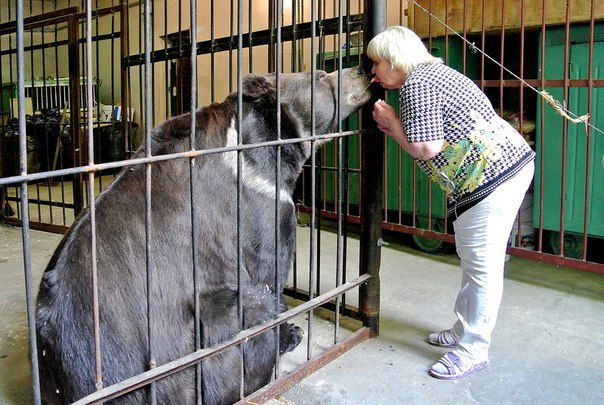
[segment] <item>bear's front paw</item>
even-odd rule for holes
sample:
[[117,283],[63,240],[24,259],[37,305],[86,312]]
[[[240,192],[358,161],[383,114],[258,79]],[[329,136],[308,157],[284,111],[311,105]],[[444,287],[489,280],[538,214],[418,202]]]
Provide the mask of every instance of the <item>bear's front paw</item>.
[[296,325],[289,323],[282,323],[280,331],[280,345],[279,349],[280,355],[291,351],[302,341],[304,332],[303,329]]

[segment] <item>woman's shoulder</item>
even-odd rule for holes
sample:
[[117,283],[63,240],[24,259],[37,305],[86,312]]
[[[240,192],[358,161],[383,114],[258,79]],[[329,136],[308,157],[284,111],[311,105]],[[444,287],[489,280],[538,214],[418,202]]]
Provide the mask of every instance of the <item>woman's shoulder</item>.
[[441,62],[433,62],[435,63],[421,64],[416,67],[409,76],[405,83],[407,86],[429,86],[438,88],[443,82],[453,82],[460,81],[464,76],[454,69]]
[[434,62],[432,63],[427,63],[421,64],[417,66],[413,73],[417,73],[417,76],[437,76],[445,74],[446,75],[457,75],[462,74],[442,62]]
[[466,91],[471,87],[475,86],[472,80],[460,72],[452,68],[441,62],[418,65],[409,77],[405,84],[414,87],[429,87],[434,89],[439,92],[460,91]]

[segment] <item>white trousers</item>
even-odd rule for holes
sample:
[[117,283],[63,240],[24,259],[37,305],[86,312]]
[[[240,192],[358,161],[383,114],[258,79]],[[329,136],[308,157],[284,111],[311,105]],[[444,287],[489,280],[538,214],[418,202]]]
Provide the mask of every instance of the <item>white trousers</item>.
[[452,329],[453,335],[458,343],[454,351],[463,361],[478,362],[488,360],[488,353],[491,342],[491,334],[496,322],[503,291],[505,254],[508,241],[516,216],[534,174],[534,162],[530,162],[513,177],[499,186],[486,198],[462,214],[454,221],[455,239],[457,253],[461,260],[462,276],[462,283],[455,305],[455,312],[458,319]]

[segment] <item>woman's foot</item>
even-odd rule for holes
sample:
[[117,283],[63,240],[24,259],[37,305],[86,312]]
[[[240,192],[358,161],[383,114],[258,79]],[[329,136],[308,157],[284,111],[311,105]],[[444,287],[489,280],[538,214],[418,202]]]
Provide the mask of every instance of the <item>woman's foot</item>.
[[443,330],[443,331],[432,333],[428,336],[428,342],[432,345],[438,346],[446,348],[451,348],[456,346],[456,340],[452,334],[451,330]]
[[480,362],[474,363],[463,362],[455,353],[449,352],[439,359],[437,363],[433,365],[429,372],[431,376],[439,379],[450,380],[454,380],[468,375],[485,368],[488,364],[488,360]]

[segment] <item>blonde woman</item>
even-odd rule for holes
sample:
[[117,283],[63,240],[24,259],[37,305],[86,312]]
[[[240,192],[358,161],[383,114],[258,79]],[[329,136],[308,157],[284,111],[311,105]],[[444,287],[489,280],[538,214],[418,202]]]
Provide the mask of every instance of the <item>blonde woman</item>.
[[400,115],[388,104],[379,99],[374,106],[373,117],[380,130],[391,136],[446,193],[448,202],[448,214],[453,222],[457,254],[461,257],[462,281],[454,308],[457,320],[451,328],[430,334],[427,341],[431,344],[451,349],[430,368],[430,376],[450,380],[462,377],[484,368],[488,365],[492,331],[495,325],[503,291],[503,275],[506,246],[516,215],[533,177],[535,154],[521,135],[497,115],[485,94],[469,79],[430,54],[421,40],[413,31],[401,26],[393,26],[374,37],[368,45],[367,55],[373,62],[373,80],[386,89],[399,91]]

